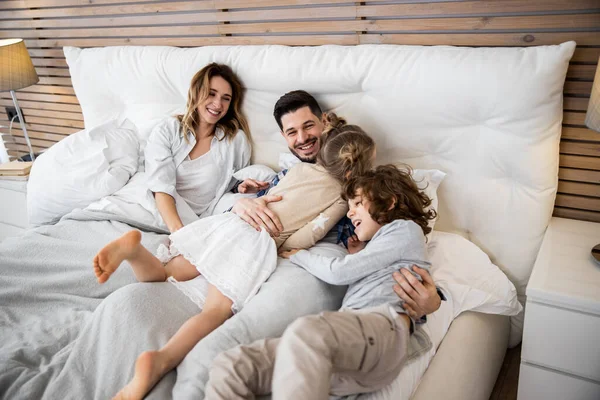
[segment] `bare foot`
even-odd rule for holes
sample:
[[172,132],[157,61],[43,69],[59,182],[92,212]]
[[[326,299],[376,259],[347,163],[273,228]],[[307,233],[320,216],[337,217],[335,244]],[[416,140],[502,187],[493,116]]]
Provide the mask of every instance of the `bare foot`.
[[160,352],[156,351],[146,351],[141,354],[136,361],[134,377],[112,400],[141,400],[148,393],[167,371],[167,364]]
[[140,246],[141,238],[141,232],[134,230],[126,233],[124,235],[108,244],[98,252],[93,261],[93,266],[95,274],[99,283],[103,283],[107,281],[112,274],[119,267],[122,262],[132,256]]

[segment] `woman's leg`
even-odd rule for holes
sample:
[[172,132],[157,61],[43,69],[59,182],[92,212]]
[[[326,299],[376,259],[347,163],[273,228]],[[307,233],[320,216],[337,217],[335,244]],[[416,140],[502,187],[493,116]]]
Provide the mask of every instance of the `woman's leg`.
[[204,307],[200,313],[187,321],[167,343],[164,347],[157,351],[148,351],[141,354],[136,361],[134,378],[117,394],[116,399],[142,399],[165,374],[177,366],[198,342],[232,316],[232,301],[210,284]]
[[93,261],[94,271],[100,284],[106,282],[117,269],[123,261],[128,261],[130,264],[138,281],[143,282],[156,282],[165,281],[167,277],[165,269],[161,261],[146,249],[141,243],[141,233],[135,230],[125,233],[124,235],[108,244],[98,252]]

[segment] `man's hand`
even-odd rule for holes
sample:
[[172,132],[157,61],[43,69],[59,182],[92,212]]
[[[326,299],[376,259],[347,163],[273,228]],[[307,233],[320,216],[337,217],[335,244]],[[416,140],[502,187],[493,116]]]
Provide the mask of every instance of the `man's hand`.
[[280,257],[288,259],[302,249],[291,249],[293,250],[284,251],[280,251],[279,254]]
[[413,271],[420,275],[423,280],[422,283],[410,273],[407,269],[402,269],[392,274],[397,283],[394,287],[394,290],[399,297],[404,300],[403,307],[412,318],[416,319],[434,312],[441,306],[441,300],[434,282],[427,270],[421,268],[413,265]]
[[360,251],[365,248],[366,244],[365,242],[361,242],[356,235],[352,235],[348,240],[348,253],[350,254],[354,254]]
[[266,189],[270,186],[268,182],[259,181],[252,179],[247,179],[240,183],[237,189],[239,193],[248,194],[257,193],[262,190]]
[[239,216],[239,217],[259,231],[262,226],[267,230],[272,237],[278,237],[283,228],[278,216],[267,207],[267,203],[280,201],[283,197],[279,196],[271,196],[267,195],[259,198],[242,198],[236,201],[231,211]]

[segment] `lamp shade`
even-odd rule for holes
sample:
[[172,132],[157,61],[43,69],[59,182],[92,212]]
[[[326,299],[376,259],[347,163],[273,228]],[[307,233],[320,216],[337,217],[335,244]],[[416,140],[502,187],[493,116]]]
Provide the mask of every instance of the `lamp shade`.
[[591,94],[589,102],[585,121],[585,125],[589,128],[596,131],[600,132],[600,70],[597,66],[594,80]]
[[26,47],[22,39],[4,39],[0,41],[0,91],[16,90],[30,86],[38,82],[39,80]]

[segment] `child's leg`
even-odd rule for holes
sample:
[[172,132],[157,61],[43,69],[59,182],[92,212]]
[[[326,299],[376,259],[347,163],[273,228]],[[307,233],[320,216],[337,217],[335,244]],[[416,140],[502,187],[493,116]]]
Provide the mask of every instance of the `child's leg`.
[[256,341],[248,345],[240,345],[219,354],[214,360],[210,372],[209,379],[205,387],[205,398],[213,400],[231,400],[254,399],[256,395],[265,395],[271,393],[273,369],[277,347],[280,340],[279,338],[270,338]]
[[177,256],[171,260],[165,265],[149,251],[141,245],[141,233],[138,231],[129,231],[119,238],[111,242],[101,249],[95,257],[93,261],[95,273],[100,284],[106,282],[124,260],[129,262],[138,281],[143,282],[161,282],[166,280],[169,276],[173,276],[177,281],[184,281],[192,279],[199,275],[197,268],[182,256]]
[[157,351],[148,351],[141,354],[136,361],[134,378],[117,394],[116,399],[142,399],[163,376],[178,365],[197,343],[232,316],[232,301],[210,284],[204,307],[200,313],[186,321],[164,347]]
[[166,280],[167,276],[163,264],[154,255],[141,245],[141,233],[138,231],[129,231],[119,238],[111,242],[99,251],[93,260],[94,270],[99,283],[105,283],[124,260],[129,261],[139,282],[157,282]]
[[[278,347],[273,379],[273,399],[299,400],[303,399],[328,400],[330,393],[337,395],[370,392],[388,384],[397,376],[404,359],[401,350],[396,352],[399,336],[391,320],[379,314],[369,313],[337,312],[327,312],[317,316],[304,317],[297,320],[286,330]],[[346,379],[330,379],[333,373],[342,376]],[[407,329],[404,347],[405,355],[408,335]],[[330,387],[332,381],[336,386]]]

